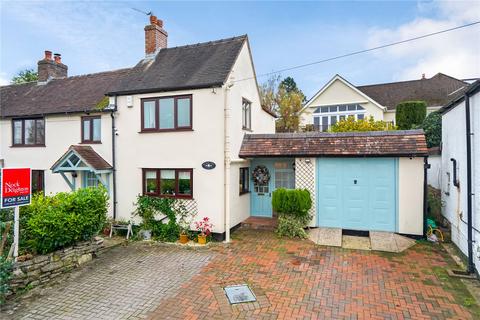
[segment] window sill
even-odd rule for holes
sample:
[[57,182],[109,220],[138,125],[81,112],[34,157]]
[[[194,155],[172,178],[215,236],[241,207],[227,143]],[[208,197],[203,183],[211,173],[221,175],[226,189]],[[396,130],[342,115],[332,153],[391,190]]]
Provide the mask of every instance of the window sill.
[[138,132],[139,133],[143,134],[144,133],[154,133],[171,132],[182,132],[195,131],[191,128],[182,128],[180,129],[159,129],[161,130],[153,129],[151,130],[145,129]]
[[102,142],[100,141],[84,141],[82,142],[78,143],[80,144],[102,144]]
[[193,196],[172,196],[160,195],[144,193],[143,196],[153,197],[158,198],[165,198],[181,200],[181,199],[188,200],[192,200],[194,199]]
[[242,128],[243,131],[252,132],[254,131],[250,128]]
[[29,147],[37,148],[46,147],[46,145],[44,144],[40,144],[36,145],[12,145],[9,147],[14,148],[31,148]]

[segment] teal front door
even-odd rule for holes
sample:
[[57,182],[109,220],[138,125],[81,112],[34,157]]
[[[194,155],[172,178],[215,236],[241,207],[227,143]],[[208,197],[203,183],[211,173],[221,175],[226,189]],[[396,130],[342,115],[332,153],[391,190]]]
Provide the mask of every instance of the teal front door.
[[396,231],[396,218],[397,180],[396,173],[397,161],[393,158],[322,158],[317,160],[317,226],[334,227],[346,229],[361,230]]
[[268,217],[272,217],[272,195],[274,183],[274,174],[273,161],[269,160],[253,160],[251,166],[251,172],[253,173],[256,168],[259,168],[270,176],[269,182],[262,183],[258,183],[254,181],[250,177],[250,190],[252,191],[251,196],[251,216]]

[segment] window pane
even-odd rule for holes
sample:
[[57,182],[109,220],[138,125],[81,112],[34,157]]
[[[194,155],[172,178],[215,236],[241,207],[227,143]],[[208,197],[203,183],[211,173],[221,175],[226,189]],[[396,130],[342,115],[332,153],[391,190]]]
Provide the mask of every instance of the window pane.
[[190,102],[191,102],[190,98],[182,98],[177,100],[177,116],[178,122],[177,126],[180,127],[189,127],[191,126],[190,117],[191,119],[190,112]]
[[275,173],[275,187],[278,188],[294,189],[295,187],[295,175],[293,169],[282,169],[280,170],[276,170]]
[[314,120],[314,125],[316,129],[320,124],[320,117],[315,117],[313,118]]
[[339,107],[339,111],[346,111],[346,105],[342,105],[340,106]]
[[32,193],[40,192],[43,191],[43,180],[44,172],[40,170],[32,170]]
[[84,187],[97,187],[99,184],[99,182],[94,172],[85,172],[85,176]]
[[174,99],[172,98],[168,98],[166,99],[160,99],[160,107],[159,124],[160,122],[159,128],[162,129],[167,129],[174,128]]
[[324,113],[328,112],[328,107],[321,107],[321,112]]
[[93,122],[93,141],[100,141],[101,139],[101,120],[100,118],[96,118],[92,120]]
[[156,194],[158,193],[157,178],[157,171],[152,171],[145,171],[145,189],[146,193],[152,193]]
[[42,119],[38,119],[40,120],[36,120],[36,143],[39,144],[44,144],[45,142],[45,131],[44,120]]
[[35,144],[35,120],[24,120],[25,132],[25,144]]
[[161,170],[160,184],[161,188],[161,194],[165,194],[172,195],[175,193],[175,170]]
[[364,114],[358,114],[357,117],[358,120],[364,119]]
[[349,111],[356,110],[356,105],[348,105],[348,109]]
[[330,118],[331,123],[329,123],[333,126],[337,121],[337,116],[331,116],[331,120]]
[[190,195],[192,194],[191,177],[191,172],[189,171],[179,171],[178,174],[179,194],[184,195]]
[[13,135],[14,133],[13,142],[15,144],[22,144],[22,121],[14,121],[13,123],[14,127],[14,130]]
[[357,110],[364,110],[364,108],[362,106],[358,105],[357,106]]
[[328,129],[328,116],[323,116],[322,119],[322,126],[321,130],[323,131],[327,131]]
[[337,112],[337,106],[330,106],[329,109],[330,112]]
[[86,141],[90,140],[90,119],[84,119],[83,124],[83,140]]
[[145,101],[143,106],[144,124],[144,128],[149,129],[155,128],[155,102],[153,101]]

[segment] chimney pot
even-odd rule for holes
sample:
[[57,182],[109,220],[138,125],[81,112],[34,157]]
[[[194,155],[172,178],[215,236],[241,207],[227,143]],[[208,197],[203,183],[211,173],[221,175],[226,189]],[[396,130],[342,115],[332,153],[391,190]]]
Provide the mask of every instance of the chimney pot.
[[155,25],[153,24],[157,24],[157,17],[155,15],[151,15],[150,18],[150,24]]
[[61,63],[61,54],[57,53],[55,53],[54,56],[54,61],[59,64]]
[[426,73],[422,73],[422,78],[420,79],[426,79],[425,74]]
[[52,60],[52,52],[48,50],[45,50],[45,55],[44,59],[47,60]]

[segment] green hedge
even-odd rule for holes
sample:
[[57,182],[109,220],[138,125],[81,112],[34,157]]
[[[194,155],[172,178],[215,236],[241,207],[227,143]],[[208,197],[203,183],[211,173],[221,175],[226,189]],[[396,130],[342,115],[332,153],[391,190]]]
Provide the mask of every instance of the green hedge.
[[312,205],[312,203],[309,191],[305,189],[297,189],[289,190],[280,188],[274,191],[272,197],[272,204],[273,210],[279,214],[279,224],[277,228],[277,234],[281,236],[286,236],[291,238],[296,237],[304,238],[307,236],[303,228],[307,226],[311,218],[309,211]]
[[38,194],[33,196],[31,205],[22,207],[20,215],[22,217],[21,226],[21,236],[23,245],[27,251],[35,253],[44,254],[65,247],[72,245],[80,241],[88,240],[102,230],[107,218],[108,198],[106,188],[100,187],[98,188],[85,188],[69,193],[59,193],[53,196],[45,196]]
[[425,133],[427,145],[429,148],[436,147],[440,146],[442,138],[442,122],[441,113],[437,111],[431,113],[427,116],[423,122],[422,127]]
[[401,130],[409,130],[420,126],[423,122],[426,116],[426,110],[427,106],[424,101],[406,101],[401,103],[396,106],[396,115],[395,113],[397,127]]

